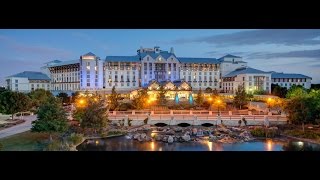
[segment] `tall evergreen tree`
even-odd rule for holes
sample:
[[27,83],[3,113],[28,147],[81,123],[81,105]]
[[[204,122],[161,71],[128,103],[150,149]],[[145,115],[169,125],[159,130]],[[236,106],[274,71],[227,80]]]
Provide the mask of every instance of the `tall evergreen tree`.
[[139,93],[136,95],[132,101],[132,105],[137,109],[143,109],[147,107],[147,102],[149,98],[149,96],[147,92],[147,89],[143,89],[137,92]]
[[49,132],[50,134],[50,139],[52,139],[51,137],[51,133],[54,132],[62,132],[66,131],[68,127],[66,111],[62,108],[61,101],[53,97],[49,97],[46,103],[41,104],[38,110],[38,118],[37,120],[32,122],[32,126],[31,131],[34,132]]
[[163,86],[160,86],[158,97],[158,103],[161,105],[165,105],[167,101],[166,102],[166,98],[165,95],[167,91],[165,90]]
[[200,88],[197,94],[197,97],[196,102],[198,106],[201,106],[203,104],[204,100],[203,92],[202,92],[201,88]]
[[81,127],[88,128],[92,128],[95,130],[99,130],[103,128],[107,127],[108,118],[107,113],[107,109],[106,107],[102,101],[97,101],[90,99],[87,106],[83,108],[82,114],[80,117],[80,123]]
[[247,94],[244,87],[245,86],[239,85],[236,91],[235,96],[233,102],[234,106],[240,109],[242,109],[243,106],[247,104],[248,100],[247,99]]
[[116,86],[113,86],[111,94],[108,98],[109,102],[109,106],[110,110],[116,110],[117,107],[118,109],[119,104],[118,99],[119,101],[119,94],[116,92],[115,87]]

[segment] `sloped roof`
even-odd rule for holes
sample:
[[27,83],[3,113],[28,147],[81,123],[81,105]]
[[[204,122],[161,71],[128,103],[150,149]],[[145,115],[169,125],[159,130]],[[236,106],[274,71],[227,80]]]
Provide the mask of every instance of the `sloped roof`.
[[70,60],[68,61],[62,61],[59,63],[53,64],[46,67],[53,67],[67,65],[72,64],[76,64],[81,62],[78,60]]
[[8,77],[17,77],[28,78],[30,80],[50,80],[50,78],[45,74],[41,72],[29,71],[25,71],[11,76]]
[[167,51],[160,51],[159,53],[151,52],[146,52],[140,53],[141,58],[143,58],[147,56],[148,55],[149,55],[154,59],[155,59],[159,56],[161,55],[163,58],[167,59],[171,56],[177,57],[174,55],[176,54],[170,53]]
[[278,73],[274,72],[271,74],[271,78],[308,78],[312,79],[311,77],[304,75],[300,74],[288,73]]
[[232,54],[228,54],[224,56],[218,59],[220,59],[220,60],[224,58],[240,58],[242,57],[231,55]]
[[215,59],[217,58],[201,58],[185,57],[177,57],[177,59],[179,59],[181,63],[202,63],[217,64],[221,62],[222,61]]
[[91,52],[87,52],[89,53],[82,55],[85,56],[97,56]]
[[260,70],[248,67],[243,67],[245,68],[239,68],[234,71],[233,71],[228,74],[222,77],[234,77],[240,74],[270,74],[269,72],[265,72]]

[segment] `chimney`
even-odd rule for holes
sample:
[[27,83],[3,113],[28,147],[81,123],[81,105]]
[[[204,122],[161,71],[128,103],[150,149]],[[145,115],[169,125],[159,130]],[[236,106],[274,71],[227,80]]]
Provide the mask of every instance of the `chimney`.
[[174,48],[172,47],[171,46],[170,53],[174,54]]

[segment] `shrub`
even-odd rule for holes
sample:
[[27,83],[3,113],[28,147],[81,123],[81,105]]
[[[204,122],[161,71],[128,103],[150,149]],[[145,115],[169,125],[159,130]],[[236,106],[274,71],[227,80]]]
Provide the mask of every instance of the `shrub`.
[[0,142],[0,150],[2,150],[3,146]]
[[47,151],[69,151],[70,149],[70,147],[68,143],[63,142],[59,140],[56,140],[52,141],[52,142],[48,144],[47,148],[44,149]]
[[67,138],[68,141],[74,144],[77,144],[82,142],[83,138],[83,134],[79,134],[73,133]]
[[122,131],[109,131],[108,134],[108,136],[113,135],[121,135],[125,133]]
[[257,137],[265,137],[265,133],[264,129],[260,128],[256,128],[251,131],[252,136]]
[[297,137],[311,139],[316,139],[320,138],[320,132],[308,131],[303,132],[302,130],[289,130],[285,132],[287,133],[286,134]]
[[279,135],[280,135],[280,131],[275,129],[268,129],[260,128],[256,128],[251,131],[252,136],[259,137],[266,137],[270,138],[275,137]]

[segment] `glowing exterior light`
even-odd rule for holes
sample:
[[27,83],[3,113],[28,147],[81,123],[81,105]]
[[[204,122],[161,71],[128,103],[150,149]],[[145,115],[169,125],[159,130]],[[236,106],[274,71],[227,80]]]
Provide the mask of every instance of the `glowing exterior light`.
[[78,102],[82,105],[85,103],[83,99],[82,99]]
[[211,96],[208,100],[208,101],[212,101],[212,100]]
[[217,100],[217,103],[221,103],[221,100]]

